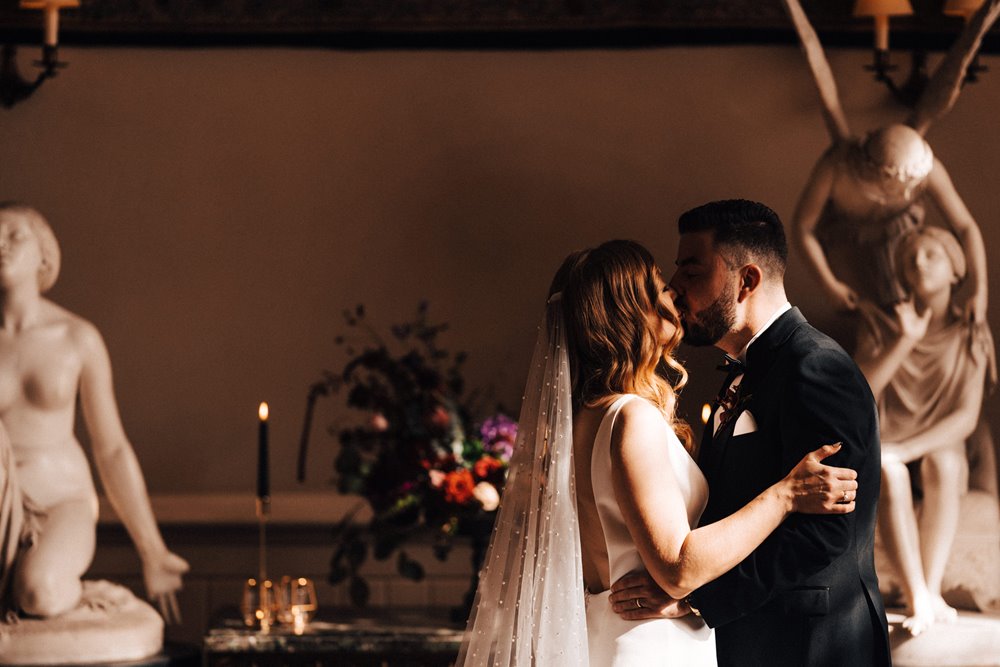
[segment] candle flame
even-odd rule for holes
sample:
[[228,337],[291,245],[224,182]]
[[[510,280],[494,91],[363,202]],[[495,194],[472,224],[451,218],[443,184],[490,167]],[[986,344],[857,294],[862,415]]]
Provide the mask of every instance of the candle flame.
[[702,408],[701,415],[701,419],[703,424],[707,424],[708,421],[711,415],[711,407],[709,403],[705,403]]
[[268,404],[265,402],[261,402],[259,408],[259,419],[262,421],[268,421],[269,411]]

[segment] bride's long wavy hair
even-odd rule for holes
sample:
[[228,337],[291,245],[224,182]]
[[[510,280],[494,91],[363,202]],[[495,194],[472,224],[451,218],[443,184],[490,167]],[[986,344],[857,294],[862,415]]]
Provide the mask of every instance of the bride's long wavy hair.
[[[679,319],[661,304],[662,277],[650,252],[635,241],[613,240],[591,249],[573,253],[563,262],[550,287],[550,296],[559,294],[566,327],[574,403],[576,407],[593,405],[609,395],[628,393],[639,395],[658,407],[687,449],[691,451],[694,441],[690,426],[676,415],[677,394],[687,382],[688,375],[682,364],[672,354],[683,337]],[[661,317],[674,324],[675,333],[665,346],[660,344]]]

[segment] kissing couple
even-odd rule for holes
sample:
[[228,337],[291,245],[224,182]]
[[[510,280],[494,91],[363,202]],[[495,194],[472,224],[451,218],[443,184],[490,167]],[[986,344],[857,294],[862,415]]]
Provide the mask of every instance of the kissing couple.
[[[676,271],[668,282],[645,247],[631,241],[613,241],[568,256],[553,278],[525,390],[514,457],[457,665],[569,667],[890,665],[888,630],[873,563],[874,526],[881,478],[877,410],[865,378],[841,346],[811,326],[787,300],[783,284],[788,247],[779,217],[764,204],[728,199],[696,208],[680,216]],[[676,415],[677,394],[688,376],[673,355],[682,337],[692,345],[713,345],[727,353],[727,376],[698,446],[690,427]]]

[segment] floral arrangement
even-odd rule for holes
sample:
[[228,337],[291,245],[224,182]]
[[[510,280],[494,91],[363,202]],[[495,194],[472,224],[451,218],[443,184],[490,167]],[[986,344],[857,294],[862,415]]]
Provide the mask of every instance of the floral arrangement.
[[363,607],[369,599],[369,586],[358,571],[370,554],[381,561],[395,555],[399,574],[416,581],[424,577],[424,567],[405,552],[404,544],[415,534],[430,529],[435,533],[434,552],[437,558],[446,560],[455,537],[492,526],[517,433],[517,423],[500,413],[474,428],[470,419],[472,396],[464,396],[463,353],[452,354],[437,345],[437,337],[448,325],[429,323],[425,301],[412,320],[391,327],[390,345],[366,322],[363,305],[343,314],[348,327],[365,334],[362,347],[346,337],[337,337],[337,344],[345,347],[349,358],[340,373],[327,372],[311,389],[300,457],[300,479],[313,404],[318,396],[341,393],[359,418],[352,425],[330,428],[341,444],[334,465],[339,492],[363,497],[374,513],[367,526],[354,520],[361,505],[335,528],[337,547],[331,560],[330,583],[348,581],[351,603]]

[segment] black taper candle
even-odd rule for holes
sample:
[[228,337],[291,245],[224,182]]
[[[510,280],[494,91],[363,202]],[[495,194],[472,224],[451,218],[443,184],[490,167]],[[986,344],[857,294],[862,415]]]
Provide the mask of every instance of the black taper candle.
[[257,476],[257,497],[262,499],[269,498],[269,458],[268,435],[268,406],[266,402],[261,402],[259,410],[258,467]]

